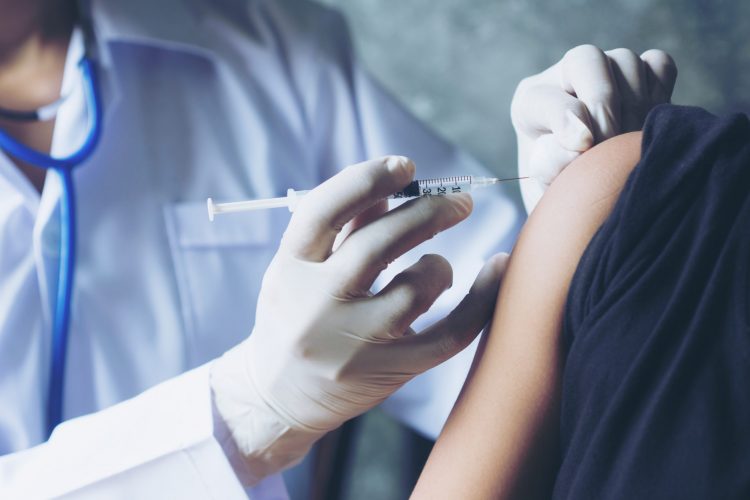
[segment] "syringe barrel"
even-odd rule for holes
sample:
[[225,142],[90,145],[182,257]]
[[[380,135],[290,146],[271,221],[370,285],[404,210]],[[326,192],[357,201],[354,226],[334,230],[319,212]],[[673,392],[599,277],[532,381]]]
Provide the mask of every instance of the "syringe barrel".
[[472,191],[474,181],[474,177],[468,176],[454,176],[439,178],[415,180],[408,185],[402,190],[390,196],[389,198],[398,199],[409,198],[427,195],[436,195],[455,194]]

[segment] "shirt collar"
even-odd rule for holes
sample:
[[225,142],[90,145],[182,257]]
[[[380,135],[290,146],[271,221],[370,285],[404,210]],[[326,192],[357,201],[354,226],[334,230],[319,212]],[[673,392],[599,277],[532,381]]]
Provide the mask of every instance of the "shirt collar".
[[215,54],[201,27],[201,17],[206,14],[208,7],[199,2],[191,2],[187,0],[127,0],[90,0],[92,23],[99,50],[100,63],[106,66],[110,66],[109,46],[113,43],[120,42],[151,46],[176,51],[185,52],[204,57],[213,58]]

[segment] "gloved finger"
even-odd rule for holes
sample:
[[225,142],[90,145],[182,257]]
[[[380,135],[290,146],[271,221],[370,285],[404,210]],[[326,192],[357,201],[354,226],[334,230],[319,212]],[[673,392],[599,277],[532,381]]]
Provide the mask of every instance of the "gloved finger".
[[620,97],[621,120],[619,129],[621,133],[640,129],[651,106],[645,63],[639,56],[629,49],[619,48],[604,52],[610,59],[610,63]]
[[443,292],[452,286],[452,268],[446,259],[441,256],[433,254],[426,254],[416,263],[395,276],[388,285],[372,298],[358,304],[362,309],[361,314],[365,317],[373,311],[378,311],[379,317],[383,318],[378,331],[373,333],[373,338],[388,339],[399,338],[409,333],[409,326],[421,315],[426,312]]
[[593,146],[594,140],[591,123],[586,106],[580,100],[558,87],[547,84],[528,83],[529,79],[520,83],[516,90],[511,106],[511,118],[514,126],[519,133],[534,138],[546,133],[554,134],[561,146],[572,151],[585,151]]
[[341,289],[337,292],[344,297],[351,296],[358,297],[371,287],[377,276],[394,260],[407,251],[465,219],[471,212],[473,204],[470,194],[457,194],[446,196],[426,196],[412,200],[390,211],[378,219],[368,224],[349,236],[329,259],[340,276]]
[[532,178],[519,184],[524,205],[529,215],[538,203],[546,190],[563,169],[582,153],[564,149],[552,134],[546,134],[535,140],[530,148],[522,148],[529,157],[524,159],[524,173],[520,174]]
[[361,227],[378,218],[388,211],[388,201],[386,198],[375,203],[372,207],[368,208],[348,222],[336,237],[331,251],[335,252],[347,237]]
[[551,184],[563,169],[569,165],[569,164],[582,153],[568,150],[560,146],[558,142],[551,133],[538,138],[535,143],[530,157],[528,170],[533,178],[542,184],[545,188]]
[[530,215],[545,193],[547,185],[539,181],[534,178],[532,178],[520,184],[521,193],[524,206],[528,214]]
[[648,86],[650,90],[650,97],[652,105],[670,102],[672,93],[674,88],[678,72],[676,64],[670,55],[661,50],[655,49],[645,51],[640,57],[646,65]]
[[419,334],[402,338],[383,347],[385,358],[383,362],[394,370],[414,374],[423,372],[445,361],[459,352],[469,345],[489,322],[493,313],[501,280],[506,268],[508,260],[508,254],[498,254],[489,259],[480,272],[469,292],[455,309],[447,316]]
[[371,206],[407,185],[414,177],[415,165],[407,158],[399,156],[390,156],[376,160],[372,160],[348,167],[305,195],[299,202],[282,241],[282,246],[297,258],[314,261],[324,261],[331,253],[335,238],[347,222]]
[[564,90],[574,95],[586,105],[594,131],[594,137],[596,144],[619,133],[619,116],[620,104],[615,80],[610,67],[609,58],[598,48],[592,45],[581,45],[570,50],[566,53],[561,62],[560,71],[561,84]]

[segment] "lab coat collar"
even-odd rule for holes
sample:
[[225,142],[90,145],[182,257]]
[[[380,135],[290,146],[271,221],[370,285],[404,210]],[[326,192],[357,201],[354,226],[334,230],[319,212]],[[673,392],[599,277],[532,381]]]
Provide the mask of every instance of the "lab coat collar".
[[229,19],[241,17],[248,21],[245,25],[246,34],[254,37],[257,33],[251,19],[251,12],[257,5],[253,0],[214,0],[210,2],[189,0],[90,0],[92,11],[91,15],[94,29],[100,51],[101,65],[110,66],[109,46],[114,43],[129,43],[156,47],[162,49],[183,52],[213,60],[217,55],[216,39],[223,34],[212,33],[210,24],[205,21],[218,16]]
[[184,0],[163,0],[146,2],[138,0],[131,1],[113,0],[91,0],[91,15],[95,34],[100,50],[101,63],[106,66],[110,65],[109,45],[114,42],[128,42],[137,44],[154,45],[175,50],[200,51],[201,45],[197,39],[198,34],[196,13]]

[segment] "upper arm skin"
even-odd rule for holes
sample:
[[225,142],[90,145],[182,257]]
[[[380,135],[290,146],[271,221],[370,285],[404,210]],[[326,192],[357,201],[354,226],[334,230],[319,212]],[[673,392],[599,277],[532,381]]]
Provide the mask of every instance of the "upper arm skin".
[[641,132],[620,135],[603,143],[578,158],[560,174],[529,218],[512,253],[499,295],[491,328],[477,354],[470,375],[413,493],[412,498],[547,498],[556,472],[559,386],[562,365],[559,340],[564,307],[571,279],[589,241],[611,211],[628,176],[640,158]]

